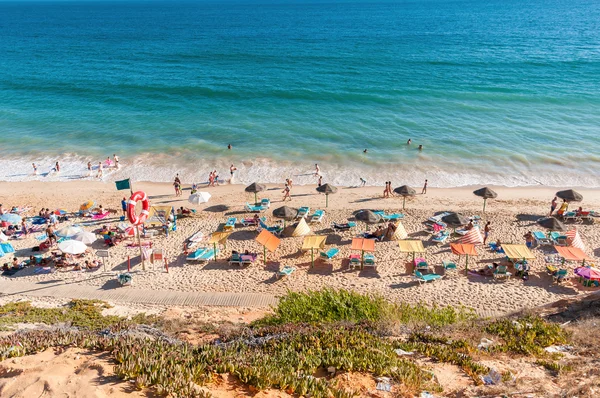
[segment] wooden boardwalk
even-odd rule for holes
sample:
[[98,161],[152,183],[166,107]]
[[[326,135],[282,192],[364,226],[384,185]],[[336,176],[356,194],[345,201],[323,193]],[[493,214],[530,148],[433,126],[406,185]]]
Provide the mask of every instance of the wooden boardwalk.
[[119,287],[108,289],[63,282],[49,283],[35,283],[16,281],[0,281],[0,294],[4,296],[9,295],[19,295],[37,297],[48,297],[78,299],[95,299],[118,303],[137,303],[144,304],[184,306],[217,306],[240,307],[268,307],[277,304],[278,300],[274,295],[247,293],[201,292],[160,291],[135,289],[134,287]]

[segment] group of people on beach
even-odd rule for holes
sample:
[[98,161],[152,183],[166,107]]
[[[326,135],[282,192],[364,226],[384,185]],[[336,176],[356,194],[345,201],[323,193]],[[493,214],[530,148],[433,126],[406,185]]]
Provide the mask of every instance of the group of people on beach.
[[[104,162],[99,162],[97,168],[97,172],[96,176],[99,180],[103,178],[103,169],[108,168],[114,167],[116,169],[120,169],[119,158],[115,153],[112,160],[109,155]],[[56,161],[54,166],[47,175],[57,174],[61,172],[61,167],[59,161]],[[88,160],[87,165],[88,177],[92,177],[93,171],[92,162]],[[32,163],[33,175],[38,175],[38,166],[36,163]]]

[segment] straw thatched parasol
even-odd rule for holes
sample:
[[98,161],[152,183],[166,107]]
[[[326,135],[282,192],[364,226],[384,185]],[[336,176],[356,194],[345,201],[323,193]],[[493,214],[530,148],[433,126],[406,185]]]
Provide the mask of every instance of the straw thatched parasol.
[[452,228],[456,228],[464,226],[468,224],[469,223],[469,219],[462,215],[458,213],[452,213],[448,215],[443,217],[442,216],[442,221]]
[[539,220],[538,219],[538,224],[543,227],[550,230],[557,231],[562,231],[566,230],[566,228],[564,224],[554,217],[547,217]]
[[296,215],[297,215],[298,211],[297,209],[286,206],[283,206],[273,210],[273,216],[284,220],[291,220],[295,219]]
[[410,196],[414,196],[416,195],[416,191],[412,188],[406,185],[402,186],[394,189],[394,193],[395,193],[402,196],[403,198],[403,208],[404,210],[405,206],[406,197]]
[[337,188],[334,186],[327,183],[316,188],[317,192],[324,193],[325,193],[326,197],[326,207],[328,207],[328,194],[332,194],[337,192]]
[[496,192],[490,189],[490,188],[485,187],[480,189],[473,191],[474,194],[484,199],[483,210],[485,212],[486,203],[487,199],[494,199],[498,196]]
[[377,223],[381,221],[381,216],[377,214],[370,210],[362,210],[355,214],[355,216],[356,220],[364,222],[368,224],[372,224]]
[[257,201],[257,194],[258,192],[262,192],[266,190],[266,186],[262,184],[259,184],[255,182],[245,188],[246,193],[247,192],[254,193],[255,195],[255,204]]
[[571,189],[567,190],[565,190],[557,192],[556,196],[568,202],[580,202],[583,200],[583,196],[579,193]]

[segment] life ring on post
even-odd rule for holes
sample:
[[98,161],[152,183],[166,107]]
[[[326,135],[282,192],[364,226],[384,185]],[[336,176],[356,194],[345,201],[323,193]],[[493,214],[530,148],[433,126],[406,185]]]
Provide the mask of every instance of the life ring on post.
[[[128,202],[127,207],[127,213],[128,219],[132,225],[138,225],[142,224],[147,220],[149,213],[149,209],[150,205],[146,194],[142,191],[138,191],[133,193]],[[136,215],[135,208],[138,201],[142,201],[142,210],[138,217],[137,213]]]

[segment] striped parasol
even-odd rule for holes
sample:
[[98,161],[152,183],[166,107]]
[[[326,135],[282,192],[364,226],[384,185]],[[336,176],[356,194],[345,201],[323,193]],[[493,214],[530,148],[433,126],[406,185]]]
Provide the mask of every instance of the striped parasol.
[[407,232],[403,225],[399,220],[396,225],[396,229],[392,237],[392,240],[399,240],[406,239],[408,236]]
[[460,243],[465,244],[483,244],[483,239],[481,234],[479,228],[473,228],[467,232],[460,240]]
[[585,251],[585,245],[582,240],[581,237],[578,232],[577,229],[574,229],[569,231],[565,234],[567,237],[567,244],[570,246],[575,247],[583,251]]

